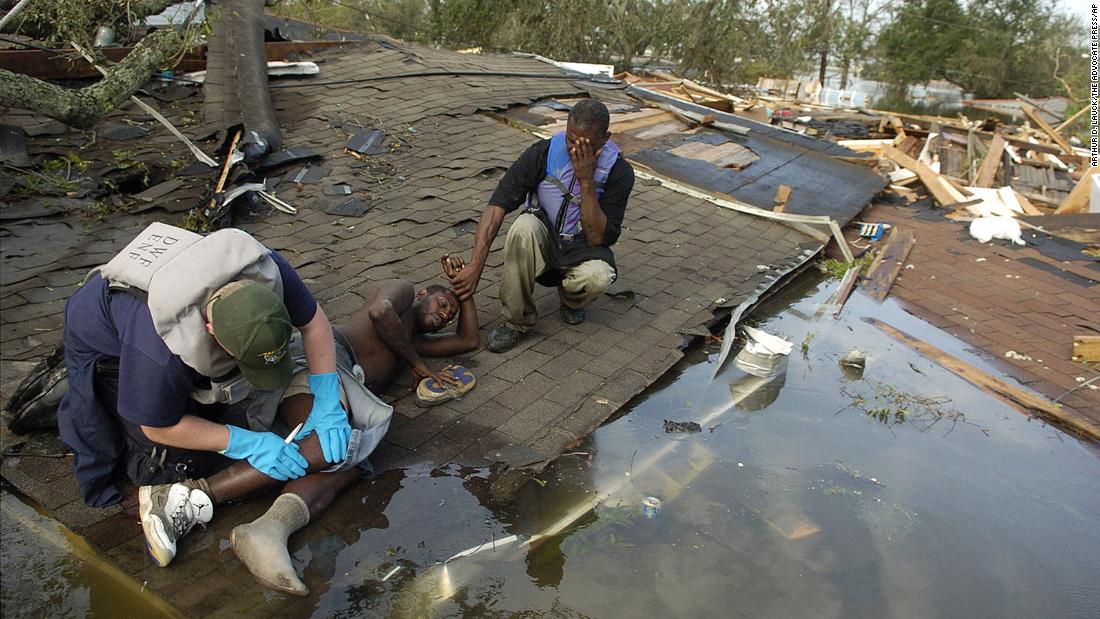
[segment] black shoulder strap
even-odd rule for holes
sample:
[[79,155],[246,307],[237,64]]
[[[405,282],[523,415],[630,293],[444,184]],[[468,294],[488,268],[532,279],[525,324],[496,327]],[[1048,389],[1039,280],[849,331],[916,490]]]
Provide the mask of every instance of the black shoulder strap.
[[115,292],[123,292],[135,297],[144,302],[148,302],[148,293],[145,291],[131,286],[115,285],[110,285],[108,288],[108,294]]

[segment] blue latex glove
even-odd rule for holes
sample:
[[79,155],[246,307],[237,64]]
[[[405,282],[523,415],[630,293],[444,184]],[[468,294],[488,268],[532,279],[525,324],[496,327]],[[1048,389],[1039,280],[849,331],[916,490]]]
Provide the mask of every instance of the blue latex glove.
[[309,374],[310,388],[314,398],[312,410],[303,427],[300,437],[308,435],[311,431],[317,431],[323,454],[326,461],[333,464],[341,462],[345,459],[351,431],[348,416],[341,404],[339,396],[339,378],[336,372],[323,374]]
[[269,432],[254,432],[227,424],[230,434],[228,446],[221,453],[233,459],[246,459],[256,469],[279,481],[298,478],[305,475],[309,463],[299,452],[298,446],[292,442],[287,444],[276,434]]

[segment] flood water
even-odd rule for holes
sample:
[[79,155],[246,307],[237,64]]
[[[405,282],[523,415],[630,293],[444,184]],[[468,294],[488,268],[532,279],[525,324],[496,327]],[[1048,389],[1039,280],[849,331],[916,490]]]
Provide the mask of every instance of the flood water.
[[[856,292],[839,320],[815,315],[838,282],[808,274],[754,314],[752,323],[795,344],[784,376],[765,384],[729,363],[712,381],[717,346],[695,351],[619,416],[509,499],[496,501],[485,475],[455,470],[409,470],[379,487],[398,486],[384,511],[386,526],[367,530],[330,562],[332,585],[318,598],[314,616],[372,613],[418,616],[688,617],[707,616],[790,617],[1097,617],[1100,613],[1100,462],[1096,451],[1013,409],[902,346],[859,318],[870,314],[982,366],[963,344],[908,315],[891,301],[880,307]],[[862,378],[837,363],[853,347],[868,353]],[[700,433],[666,434],[663,421],[700,421]],[[488,541],[485,551],[438,567],[431,564]],[[558,535],[493,548],[492,541],[558,531]],[[646,515],[641,503],[646,496],[661,500],[660,512]],[[381,580],[397,565],[403,568],[385,582]]]
[[0,491],[0,570],[4,584],[0,591],[0,608],[4,617],[179,617],[172,607],[155,593],[143,589],[140,584],[108,560],[99,557],[86,541],[70,532],[54,520],[38,512],[16,495],[5,489]]
[[[902,346],[860,319],[872,315],[985,368],[962,343],[904,313],[892,300],[879,307],[856,291],[838,321],[817,312],[837,283],[813,274],[804,276],[752,315],[749,323],[795,343],[784,373],[770,381],[746,373],[730,361],[712,381],[718,350],[713,343],[693,351],[661,381],[542,474],[513,489],[494,471],[422,467],[384,473],[373,479],[365,496],[342,497],[337,508],[354,502],[355,520],[338,535],[309,527],[291,539],[291,549],[313,594],[294,613],[319,617],[387,616],[676,617],[1100,617],[1100,452],[1027,417]],[[853,347],[867,353],[862,375],[837,363]],[[700,423],[699,433],[666,433],[663,421]],[[271,593],[249,607],[257,614],[280,595]],[[439,565],[446,558],[476,546],[482,551]],[[660,500],[659,511],[642,508],[646,496]]]

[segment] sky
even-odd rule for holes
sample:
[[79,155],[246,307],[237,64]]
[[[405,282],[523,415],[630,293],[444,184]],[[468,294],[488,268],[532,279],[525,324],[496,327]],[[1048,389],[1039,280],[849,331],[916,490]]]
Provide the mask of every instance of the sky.
[[1065,12],[1075,16],[1087,27],[1089,23],[1089,16],[1092,6],[1097,3],[1084,0],[1059,0],[1058,6]]

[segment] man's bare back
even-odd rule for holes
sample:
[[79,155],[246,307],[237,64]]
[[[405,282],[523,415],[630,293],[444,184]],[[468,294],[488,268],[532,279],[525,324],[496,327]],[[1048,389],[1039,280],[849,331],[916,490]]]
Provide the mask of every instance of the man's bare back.
[[[379,335],[378,330],[370,316],[371,307],[383,299],[391,298],[392,292],[388,286],[380,286],[371,291],[366,300],[363,308],[354,314],[349,323],[337,327],[349,340],[353,348],[357,361],[365,372],[367,386],[374,392],[386,387],[407,363],[388,347]],[[411,343],[415,336],[415,322],[411,303],[398,313],[401,325],[401,332]],[[403,282],[411,287],[411,283]]]
[[[434,372],[424,364],[423,357],[440,357],[468,352],[479,347],[477,313],[472,298],[460,302],[452,290],[437,286],[417,289],[408,281],[395,279],[381,281],[369,293],[362,309],[353,316],[349,323],[337,327],[351,342],[357,361],[365,372],[367,385],[373,392],[385,388],[404,367],[408,366],[418,380],[429,376],[446,380],[449,376]],[[461,259],[444,257],[444,272],[449,275],[463,267]],[[435,334],[452,320],[459,317],[456,333]]]

